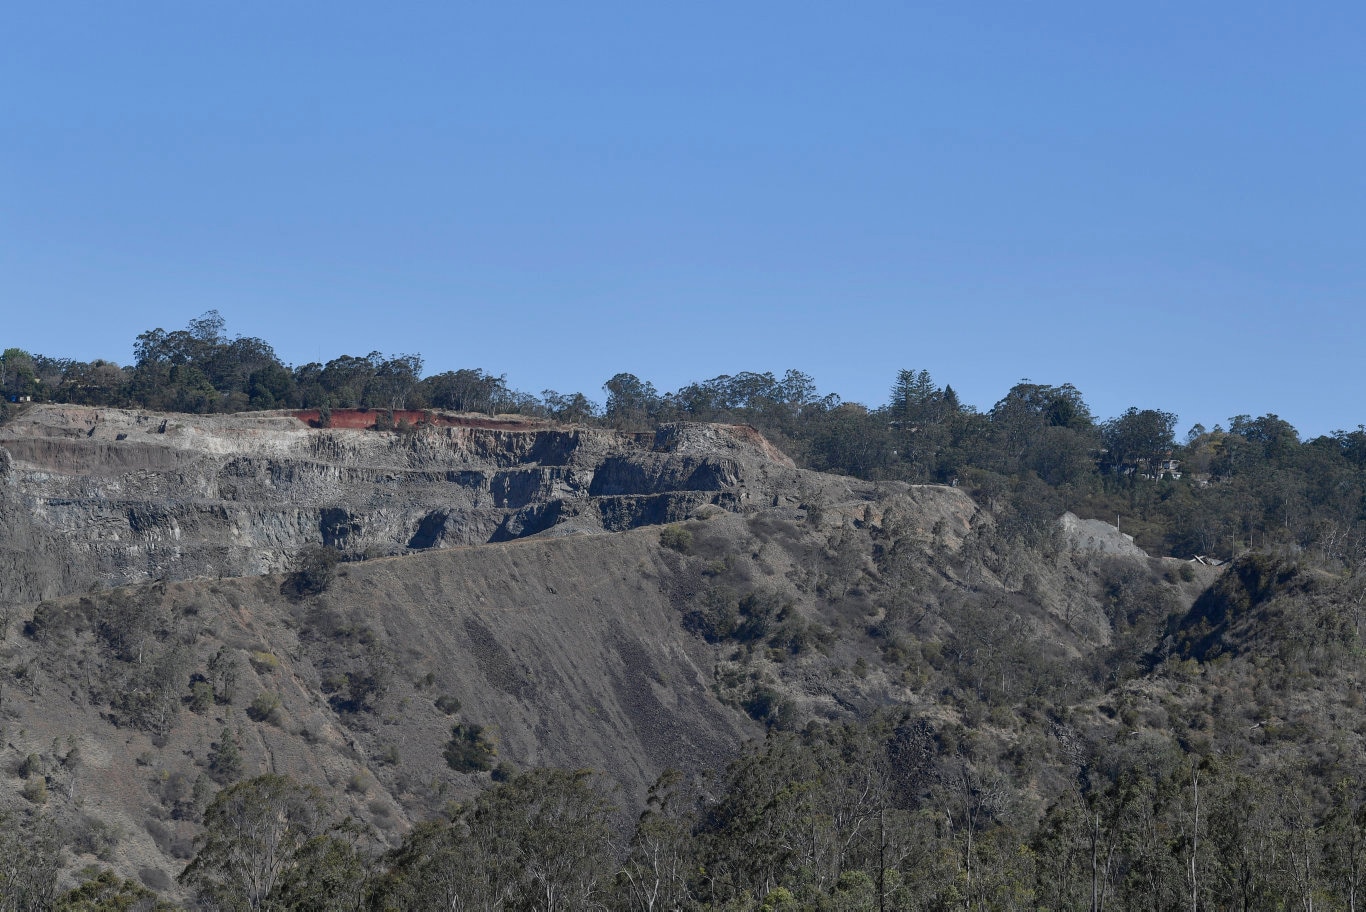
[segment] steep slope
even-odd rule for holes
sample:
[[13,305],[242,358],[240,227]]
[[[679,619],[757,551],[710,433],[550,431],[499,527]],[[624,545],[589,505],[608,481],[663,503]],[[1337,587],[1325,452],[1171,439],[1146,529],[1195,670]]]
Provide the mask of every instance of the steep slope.
[[[804,713],[849,714],[825,687],[848,657],[839,651],[789,644],[778,661],[730,639],[709,641],[686,622],[709,596],[689,590],[699,578],[786,595],[791,622],[820,626],[831,603],[811,587],[836,572],[865,572],[826,553],[831,537],[891,508],[963,534],[975,507],[957,491],[948,488],[909,490],[827,511],[821,525],[806,524],[796,508],[743,518],[715,507],[686,527],[697,548],[690,556],[662,545],[660,532],[646,528],[615,535],[545,537],[345,564],[327,592],[295,602],[283,596],[281,576],[152,583],[54,600],[14,612],[1,658],[14,675],[3,697],[10,807],[26,807],[17,794],[42,779],[45,806],[74,829],[94,827],[123,835],[107,853],[125,872],[149,868],[171,873],[188,848],[197,813],[215,782],[261,771],[283,772],[349,796],[355,814],[391,836],[487,781],[487,774],[457,772],[442,757],[455,725],[482,726],[502,761],[519,768],[542,765],[597,768],[620,786],[623,805],[633,806],[656,777],[669,766],[699,774],[723,765],[744,739],[763,733],[753,693],[771,684]],[[864,681],[843,700],[889,699]],[[229,741],[242,758],[236,768],[222,759]],[[730,557],[707,559],[710,548]]]
[[[163,887],[188,856],[202,806],[221,784],[265,770],[322,786],[390,845],[412,825],[486,785],[496,765],[589,767],[602,772],[628,817],[666,767],[701,777],[727,763],[745,739],[822,720],[857,720],[891,707],[919,714],[942,738],[1022,743],[1055,708],[1095,699],[1097,686],[1123,658],[1148,651],[1157,622],[1188,607],[1202,584],[1126,548],[1113,555],[1063,528],[1031,544],[1002,539],[992,518],[958,488],[869,483],[797,470],[748,428],[675,425],[641,436],[548,427],[431,426],[413,434],[309,427],[289,414],[202,419],[69,408],[31,413],[0,436],[4,577],[3,807],[46,811],[71,834],[73,870],[98,857]],[[352,556],[322,593],[301,597],[278,570],[297,547],[323,540]]]
[[636,435],[515,420],[437,415],[431,424],[400,431],[312,427],[291,412],[202,417],[68,406],[40,406],[0,428],[0,601],[22,602],[77,591],[92,583],[120,584],[150,579],[247,575],[280,570],[299,546],[319,541],[356,558],[513,539],[554,529],[557,533],[614,531],[684,518],[706,503],[731,509],[798,493],[800,472],[750,428],[714,425],[669,425],[652,434]]
[[[45,804],[59,813],[99,819],[127,837],[113,857],[126,869],[174,864],[151,853],[151,832],[169,853],[183,855],[192,831],[195,780],[235,778],[213,764],[225,731],[242,752],[241,774],[279,771],[353,796],[356,814],[393,833],[485,780],[452,772],[441,754],[456,721],[485,726],[499,758],[517,765],[589,766],[603,771],[635,795],[668,765],[698,771],[711,767],[757,727],[712,696],[708,650],[683,632],[666,597],[645,582],[660,569],[659,548],[648,533],[621,536],[561,539],[428,554],[350,565],[326,594],[295,604],[280,596],[278,576],[153,585],[42,604],[22,635],[8,637],[3,660],[21,672],[4,692],[7,763],[13,772],[33,753],[51,784]],[[217,697],[191,709],[190,679],[208,681]],[[128,632],[141,626],[142,640],[129,649]],[[236,681],[223,684],[221,667],[234,668]],[[15,792],[33,778],[8,780]],[[64,762],[74,744],[79,761]]]
[[1188,745],[1202,752],[1243,757],[1248,766],[1306,763],[1339,763],[1355,769],[1366,763],[1366,716],[1361,692],[1366,679],[1366,654],[1361,647],[1361,629],[1366,616],[1366,573],[1330,574],[1306,562],[1251,552],[1231,562],[1185,613],[1173,618],[1168,632],[1150,657],[1154,671],[1114,694],[1114,705],[1125,707],[1134,726],[1173,730]]

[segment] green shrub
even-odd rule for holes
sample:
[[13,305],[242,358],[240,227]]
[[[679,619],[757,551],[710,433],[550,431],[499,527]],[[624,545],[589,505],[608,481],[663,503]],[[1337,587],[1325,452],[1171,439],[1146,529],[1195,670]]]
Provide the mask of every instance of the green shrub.
[[447,742],[443,754],[449,766],[454,770],[461,773],[487,772],[493,769],[496,747],[481,725],[460,723],[453,726],[451,739]]
[[780,695],[778,691],[766,685],[758,685],[741,702],[741,706],[750,717],[770,727],[783,728],[790,726],[793,720],[795,707]]
[[28,784],[23,788],[22,793],[23,797],[30,802],[36,805],[41,805],[46,803],[48,796],[46,781],[43,777],[39,776],[30,780]]
[[726,560],[716,559],[707,562],[702,569],[703,574],[709,576],[721,576],[731,568]]
[[119,829],[95,817],[82,813],[74,822],[66,836],[67,843],[74,851],[84,854],[94,855],[104,861],[111,861],[122,836]]
[[24,634],[29,638],[45,644],[64,644],[92,627],[92,618],[98,611],[91,598],[83,598],[75,605],[52,602],[42,602],[34,610],[33,616],[24,626]]
[[259,673],[273,673],[279,670],[280,663],[277,657],[271,653],[260,651],[253,651],[250,655],[249,659],[251,666]]
[[18,770],[20,777],[26,779],[42,775],[42,764],[40,756],[36,753],[30,753],[21,764]]
[[240,661],[234,652],[229,651],[227,647],[221,647],[210,659],[207,666],[208,679],[212,687],[215,703],[231,704],[235,694]]
[[690,553],[693,546],[693,536],[689,530],[679,525],[671,525],[662,529],[659,536],[660,544],[665,547],[682,554]]
[[377,711],[377,705],[387,690],[387,670],[382,666],[372,664],[369,669],[359,669],[349,673],[333,673],[323,680],[323,691],[329,694],[329,703],[336,712],[352,714]]
[[208,758],[208,765],[211,777],[222,785],[232,782],[241,777],[244,765],[240,750],[230,730],[226,728],[222,730],[219,740],[212,745]]
[[189,704],[191,710],[196,713],[202,713],[206,711],[214,704],[214,690],[212,684],[204,680],[199,680],[192,683]]
[[291,571],[281,587],[281,593],[292,600],[296,601],[306,597],[320,594],[328,589],[336,576],[336,569],[340,556],[335,549],[319,544],[306,545],[295,554],[291,563]]
[[730,590],[717,588],[705,591],[699,600],[699,606],[685,613],[682,623],[685,630],[701,637],[711,644],[720,643],[734,636],[740,623],[740,617],[733,594]]
[[279,719],[279,713],[281,702],[279,695],[270,691],[263,691],[253,700],[247,710],[248,715],[253,721],[277,723]]
[[765,898],[764,903],[760,908],[760,912],[795,912],[803,907],[792,892],[786,888],[780,886],[771,891]]

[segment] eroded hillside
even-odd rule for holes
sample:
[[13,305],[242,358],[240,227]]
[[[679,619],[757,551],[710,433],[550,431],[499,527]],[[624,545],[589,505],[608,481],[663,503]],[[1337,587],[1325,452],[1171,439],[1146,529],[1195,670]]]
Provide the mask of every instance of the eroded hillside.
[[683,519],[705,504],[735,510],[796,500],[814,485],[750,428],[677,423],[644,436],[526,421],[438,415],[433,423],[397,431],[313,427],[292,413],[190,416],[68,406],[40,406],[0,428],[0,600],[19,602],[77,591],[91,584],[122,584],[141,580],[250,575],[281,570],[294,550],[319,541],[352,558],[515,539],[533,534],[614,531]]
[[[202,807],[221,784],[261,772],[280,772],[327,789],[387,844],[502,773],[539,766],[599,769],[628,817],[666,768],[705,778],[766,730],[862,719],[890,708],[917,713],[948,743],[991,743],[1004,752],[1027,735],[1018,718],[1042,719],[1067,705],[1091,705],[1084,724],[1107,725],[1095,702],[1098,681],[1139,663],[1162,620],[1187,608],[1207,578],[1180,574],[1100,530],[1061,525],[1032,544],[1003,539],[992,516],[956,487],[863,482],[798,470],[748,428],[677,424],[643,436],[544,425],[422,428],[410,433],[312,428],[287,414],[202,418],[46,407],[0,429],[5,568],[4,801],[13,810],[45,809],[71,836],[70,868],[100,859],[163,890],[190,854]],[[301,594],[280,571],[302,545],[326,543],[352,558],[320,592]],[[1049,792],[1046,769],[1031,788]]]

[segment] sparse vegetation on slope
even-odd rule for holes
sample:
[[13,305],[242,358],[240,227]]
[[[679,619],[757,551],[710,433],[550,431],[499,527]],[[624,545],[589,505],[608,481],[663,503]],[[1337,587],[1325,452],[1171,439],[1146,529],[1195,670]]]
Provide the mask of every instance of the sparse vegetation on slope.
[[[338,410],[386,397],[393,429],[309,428],[291,415],[203,418],[36,405],[0,431],[0,589],[5,837],[17,840],[0,875],[0,905],[40,909],[178,901],[277,908],[416,909],[496,901],[510,908],[761,910],[1350,907],[1364,881],[1366,740],[1361,432],[1304,442],[1279,418],[1240,418],[1174,446],[1172,415],[1138,409],[1098,422],[1074,388],[1022,383],[982,415],[921,372],[902,372],[887,406],[871,410],[820,397],[802,375],[737,374],[662,395],[630,374],[612,377],[602,414],[581,396],[514,397],[485,374],[421,379],[416,359],[364,359],[275,371],[260,340],[228,340],[214,321],[179,334],[146,334],[137,367],[99,374],[127,405],[174,399],[206,412],[244,409],[268,386],[273,404]],[[538,416],[536,424],[400,427],[401,410],[439,388],[453,408],[502,404]],[[273,875],[245,883],[233,826],[267,805],[285,830]],[[796,468],[753,429],[651,422],[716,417],[758,426],[823,474]],[[1114,527],[1059,515],[1112,516],[1154,553],[1205,554],[1205,563],[1147,557]],[[264,359],[245,375],[229,363],[228,350]],[[247,564],[253,573],[222,579],[186,579]]]

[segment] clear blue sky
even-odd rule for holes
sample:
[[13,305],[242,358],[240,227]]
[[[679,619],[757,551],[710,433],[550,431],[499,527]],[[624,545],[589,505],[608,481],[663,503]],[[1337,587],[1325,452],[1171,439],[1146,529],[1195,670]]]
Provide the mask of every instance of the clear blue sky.
[[1133,405],[1177,411],[1182,426],[1275,411],[1309,436],[1366,422],[1360,359],[1366,333],[1366,7],[1358,3],[639,3],[68,2],[8,3],[0,25],[0,343],[55,355],[129,361],[135,334],[220,309],[231,333],[264,337],[291,364],[371,351],[422,353],[428,371],[482,366],[528,392],[582,390],[597,399],[611,374],[630,370],[663,390],[723,373],[801,368],[847,399],[881,404],[898,368],[924,368],[985,409],[1018,380],[1076,384],[1101,418]]

